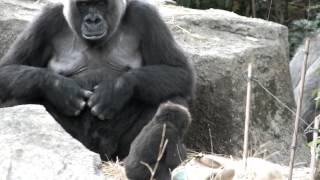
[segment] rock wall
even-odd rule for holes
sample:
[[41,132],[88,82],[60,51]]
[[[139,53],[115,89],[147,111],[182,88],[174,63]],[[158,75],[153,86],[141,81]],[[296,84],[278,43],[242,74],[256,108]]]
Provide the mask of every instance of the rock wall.
[[[312,122],[317,114],[319,114],[319,111],[315,111],[315,100],[316,94],[320,88],[320,78],[319,74],[320,62],[320,32],[310,37],[309,53],[308,57],[304,88],[303,98],[302,103],[302,108],[301,115],[305,120],[308,124]],[[295,54],[290,63],[290,70],[292,81],[293,88],[296,102],[297,103],[300,92],[300,88],[301,84],[300,80],[301,74],[301,68],[303,64],[305,55],[305,43],[302,43],[300,47],[297,50]]]
[[[246,70],[249,62],[254,64],[254,76],[263,85],[290,107],[294,107],[293,95],[291,89],[290,77],[288,65],[288,32],[286,27],[273,23],[257,19],[242,17],[230,12],[219,10],[193,10],[172,6],[161,6],[160,10],[178,42],[187,53],[194,64],[197,74],[197,97],[192,107],[193,123],[186,140],[188,147],[198,151],[213,151],[214,153],[229,154],[240,156],[242,151],[246,85]],[[254,82],[252,105],[252,121],[250,129],[250,149],[251,155],[264,155],[267,159],[282,163],[287,163],[289,156],[288,151],[290,147],[293,128],[293,116],[260,87]],[[0,0],[0,8],[6,9],[6,13],[0,13],[0,58],[5,52],[17,33],[23,29],[26,22],[37,10],[40,5],[20,2],[16,6],[16,1]],[[299,144],[296,161],[305,162],[309,152],[303,142],[303,138],[299,136]],[[211,129],[211,136],[208,134]]]
[[[197,74],[197,98],[192,107],[192,112],[194,120],[186,141],[189,147],[199,150],[211,151],[210,141],[214,142],[212,148],[215,153],[230,154],[240,156],[242,152],[246,88],[246,80],[248,63],[253,63],[253,73],[255,78],[283,102],[294,109],[294,103],[290,80],[288,52],[288,31],[285,26],[258,19],[242,17],[233,13],[221,10],[193,10],[169,6],[161,7],[162,14],[169,25],[180,45],[186,50],[195,66]],[[251,155],[262,155],[271,161],[287,164],[289,159],[289,152],[293,128],[293,115],[282,106],[255,82],[253,86],[252,105],[251,110],[252,114],[250,132],[250,145]],[[299,161],[306,162],[309,151],[306,147],[304,137],[300,134],[297,155]],[[209,133],[211,129],[211,138]]]
[[31,105],[21,106],[13,108],[6,108],[0,109],[0,170],[0,179],[14,180],[21,179],[40,180],[47,179],[51,180],[55,179],[86,180],[104,180],[105,178],[101,170],[101,163],[100,156],[90,151],[77,141],[65,132],[45,110],[42,106]]

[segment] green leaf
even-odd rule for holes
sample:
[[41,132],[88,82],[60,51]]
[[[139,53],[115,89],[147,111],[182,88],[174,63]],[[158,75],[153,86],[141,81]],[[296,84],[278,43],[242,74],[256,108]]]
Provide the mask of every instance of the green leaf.
[[312,141],[307,144],[309,145],[307,146],[312,147],[313,143],[315,142],[317,144],[315,145],[320,145],[320,138],[319,138],[315,141]]

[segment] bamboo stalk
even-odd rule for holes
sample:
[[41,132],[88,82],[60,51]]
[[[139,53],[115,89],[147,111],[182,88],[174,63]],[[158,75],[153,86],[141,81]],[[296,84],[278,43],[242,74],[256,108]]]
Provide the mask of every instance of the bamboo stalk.
[[145,162],[141,161],[140,163],[145,166],[146,166],[146,167],[149,171],[151,175],[150,180],[155,180],[154,177],[158,169],[159,164],[166,150],[167,145],[168,143],[168,139],[165,139],[166,133],[166,124],[164,124],[163,127],[162,136],[161,140],[158,154],[157,159],[157,161],[153,168],[148,164]]
[[246,170],[247,163],[248,147],[248,139],[249,133],[250,115],[251,100],[251,96],[252,76],[252,65],[253,64],[249,63],[248,68],[248,74],[247,91],[246,103],[245,118],[245,123],[244,138],[243,155],[244,169]]
[[292,180],[292,175],[295,157],[295,153],[297,141],[297,137],[298,133],[299,125],[300,118],[301,108],[303,97],[304,87],[306,70],[308,57],[309,51],[310,39],[307,39],[305,45],[305,52],[304,61],[301,72],[301,77],[300,81],[301,85],[300,88],[300,92],[297,106],[297,110],[296,114],[295,119],[294,131],[293,136],[291,148],[290,160],[289,169],[289,173],[288,180]]
[[256,18],[256,1],[254,0],[252,0],[252,12],[253,18]]
[[319,129],[320,115],[318,115],[315,119],[314,125],[313,138],[311,149],[311,162],[310,166],[311,172],[311,180],[315,180],[317,171],[317,164],[318,158],[317,149],[318,133]]

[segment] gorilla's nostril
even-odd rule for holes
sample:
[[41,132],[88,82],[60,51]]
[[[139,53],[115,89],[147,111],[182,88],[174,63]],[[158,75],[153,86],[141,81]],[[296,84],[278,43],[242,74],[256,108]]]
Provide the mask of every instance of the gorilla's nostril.
[[94,17],[95,16],[90,16],[85,18],[85,23],[88,24],[97,24],[101,23],[102,20],[100,20],[102,19],[96,16]]
[[94,22],[95,24],[99,24],[101,21],[101,19],[100,18],[96,18]]

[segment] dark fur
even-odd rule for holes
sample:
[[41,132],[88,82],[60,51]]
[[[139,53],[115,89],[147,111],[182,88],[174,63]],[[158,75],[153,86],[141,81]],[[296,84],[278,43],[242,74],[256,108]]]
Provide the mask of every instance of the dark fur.
[[[126,173],[129,179],[133,180],[150,179],[150,171],[141,161],[153,168],[157,162],[158,154],[160,150],[161,139],[168,140],[168,142],[162,158],[159,163],[158,170],[154,178],[161,180],[170,180],[171,178],[169,170],[173,170],[177,166],[186,158],[186,149],[182,142],[183,137],[191,121],[189,113],[182,109],[180,105],[169,102],[161,105],[152,121],[145,126],[133,142],[131,146],[129,154],[125,161]],[[166,125],[165,130],[165,136],[161,137],[164,130],[164,125]]]
[[[109,69],[101,68],[89,69],[76,76],[48,71],[48,64],[54,53],[51,41],[60,31],[68,26],[62,12],[63,5],[53,5],[46,8],[41,15],[36,18],[18,38],[0,63],[0,102],[15,100],[22,104],[34,103],[44,105],[49,113],[61,124],[64,129],[90,149],[100,154],[105,159],[113,159],[117,156],[121,159],[128,155],[131,143],[143,128],[150,122],[161,103],[179,96],[185,103],[192,99],[194,87],[194,75],[191,67],[182,51],[178,47],[167,27],[155,9],[149,5],[138,1],[132,1],[128,4],[121,22],[137,36],[140,41],[139,50],[142,56],[142,67],[134,69],[118,68],[112,76]],[[183,128],[170,132],[169,141],[183,132],[187,129]],[[97,46],[96,51],[103,46],[113,46],[108,40]],[[168,146],[167,154],[176,154],[175,147]],[[154,162],[151,156],[144,159],[148,162]],[[173,164],[167,167],[174,168],[178,163]],[[136,142],[140,147],[145,145],[140,142]],[[89,106],[83,106],[83,102],[88,102]],[[170,130],[178,126],[168,126]],[[169,171],[164,165],[164,172]],[[179,118],[175,121],[185,121]],[[98,118],[108,120],[102,121]]]

